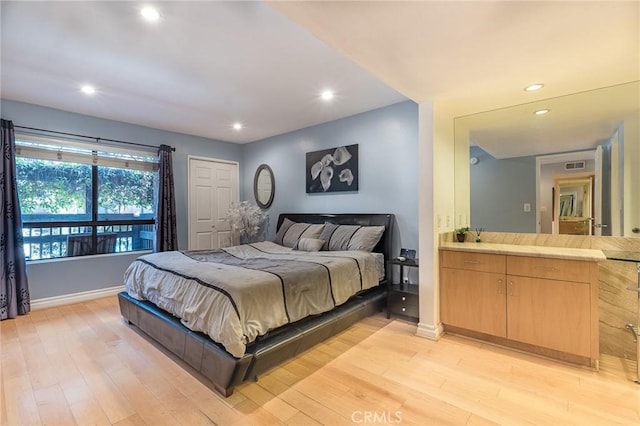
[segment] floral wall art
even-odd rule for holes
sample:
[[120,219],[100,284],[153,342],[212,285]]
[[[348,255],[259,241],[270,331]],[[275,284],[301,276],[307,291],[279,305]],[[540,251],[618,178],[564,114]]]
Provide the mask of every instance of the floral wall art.
[[317,193],[347,191],[358,191],[358,144],[334,148],[306,153],[306,193]]

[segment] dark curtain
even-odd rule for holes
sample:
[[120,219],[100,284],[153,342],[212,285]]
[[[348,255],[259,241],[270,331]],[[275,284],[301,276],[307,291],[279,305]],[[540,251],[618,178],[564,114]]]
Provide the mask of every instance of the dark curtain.
[[0,225],[0,319],[2,320],[26,314],[30,311],[30,297],[23,244],[21,210],[18,199],[16,175],[15,152],[15,138],[13,122],[2,119],[0,123],[1,131],[1,150],[3,154],[0,164],[0,211],[2,218]]
[[177,242],[176,221],[174,182],[172,163],[172,147],[165,145],[161,145],[159,152],[159,184],[157,214],[155,252],[178,250],[178,246]]

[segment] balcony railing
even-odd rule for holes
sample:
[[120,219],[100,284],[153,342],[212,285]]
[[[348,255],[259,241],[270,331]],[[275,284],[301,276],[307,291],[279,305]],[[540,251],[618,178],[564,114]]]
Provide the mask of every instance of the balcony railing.
[[[154,224],[134,224],[100,225],[96,226],[96,232],[95,241],[92,235],[92,226],[60,226],[59,221],[51,226],[46,226],[38,217],[37,227],[25,221],[23,228],[24,251],[27,260],[34,260],[98,254],[128,252],[154,249]],[[95,243],[96,249],[92,250]]]

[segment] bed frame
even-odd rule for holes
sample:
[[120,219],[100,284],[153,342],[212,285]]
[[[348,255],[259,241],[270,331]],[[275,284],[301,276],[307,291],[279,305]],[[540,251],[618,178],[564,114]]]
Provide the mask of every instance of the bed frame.
[[[182,325],[179,319],[149,302],[136,300],[123,291],[118,295],[121,313],[126,323],[135,326],[212,382],[215,389],[225,397],[230,396],[236,386],[247,380],[256,380],[259,375],[314,346],[325,339],[338,333],[363,318],[381,310],[386,302],[386,282],[390,273],[387,270],[387,278],[376,287],[359,294],[331,311],[304,319],[269,332],[248,346],[245,355],[240,358],[233,357],[219,344],[213,341],[203,333],[192,331]],[[330,222],[338,224],[385,225],[385,231],[374,251],[385,254],[385,261],[391,259],[391,253],[394,219],[393,214],[280,214],[277,225],[278,229],[286,217],[295,222],[318,223]]]

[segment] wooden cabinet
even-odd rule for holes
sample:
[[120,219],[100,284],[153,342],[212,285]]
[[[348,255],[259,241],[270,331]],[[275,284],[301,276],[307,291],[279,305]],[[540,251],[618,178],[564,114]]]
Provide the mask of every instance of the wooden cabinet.
[[597,302],[598,296],[597,262],[542,257],[496,254],[447,250],[440,250],[440,300],[441,320],[446,330],[468,335],[574,362],[596,366],[599,355]]
[[509,275],[507,287],[507,337],[514,340],[563,352],[590,357],[590,297],[588,284],[565,281],[558,281]]
[[492,335],[506,337],[506,316],[505,291],[506,283],[504,274],[471,271],[459,269],[443,268],[441,276],[441,319],[443,323]]

